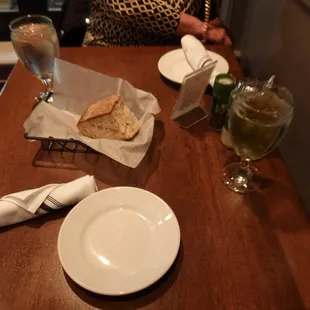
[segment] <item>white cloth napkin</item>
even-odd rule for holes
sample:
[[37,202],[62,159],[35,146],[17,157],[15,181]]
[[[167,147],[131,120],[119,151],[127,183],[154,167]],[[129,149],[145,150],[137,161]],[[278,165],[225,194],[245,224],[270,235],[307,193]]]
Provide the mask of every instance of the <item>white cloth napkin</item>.
[[[209,64],[213,61],[210,56],[205,47],[197,38],[192,35],[186,35],[182,37],[181,42],[182,47],[187,61],[194,71],[199,69]],[[215,66],[213,71],[212,76],[209,82],[210,85],[213,86],[215,78],[218,73]]]
[[93,176],[85,176],[71,182],[63,184],[50,184],[36,189],[32,189],[4,196],[0,200],[0,227],[28,220],[48,213],[77,203],[98,190],[95,180]]

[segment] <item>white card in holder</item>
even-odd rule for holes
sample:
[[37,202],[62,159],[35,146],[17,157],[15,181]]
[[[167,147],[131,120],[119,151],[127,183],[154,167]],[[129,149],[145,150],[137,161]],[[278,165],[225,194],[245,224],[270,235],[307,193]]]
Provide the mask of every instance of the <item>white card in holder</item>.
[[171,119],[177,123],[182,127],[187,128],[195,124],[208,116],[208,112],[204,108],[202,104],[201,104],[203,96],[207,87],[212,74],[214,68],[217,62],[215,61],[185,76],[181,86],[180,93],[178,97],[171,116]]

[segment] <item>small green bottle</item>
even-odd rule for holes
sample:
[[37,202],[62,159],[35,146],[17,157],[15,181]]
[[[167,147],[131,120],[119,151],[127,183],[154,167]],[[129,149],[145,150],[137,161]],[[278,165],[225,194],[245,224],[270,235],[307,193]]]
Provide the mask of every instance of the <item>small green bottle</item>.
[[209,127],[216,131],[221,131],[223,126],[225,122],[226,114],[229,98],[231,91],[235,88],[236,80],[234,76],[230,74],[220,74],[216,76],[213,88],[213,97],[210,114],[211,114],[209,121]]

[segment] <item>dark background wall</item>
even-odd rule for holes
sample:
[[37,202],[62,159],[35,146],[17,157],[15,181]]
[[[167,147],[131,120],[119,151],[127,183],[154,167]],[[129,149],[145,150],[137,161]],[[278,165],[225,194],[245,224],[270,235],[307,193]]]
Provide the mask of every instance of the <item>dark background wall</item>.
[[[0,41],[9,41],[10,37],[8,25],[13,19],[22,15],[29,14],[42,14],[50,17],[53,21],[57,30],[58,28],[61,17],[61,13],[60,9],[62,2],[61,0],[56,1],[50,0],[17,0],[11,1],[13,4],[11,10],[7,10],[1,11],[0,9]],[[19,9],[18,10],[15,4],[17,4]]]
[[310,80],[310,0],[223,0],[228,4],[233,4],[231,8],[232,14],[230,20],[230,26],[236,38],[236,48],[240,54],[241,63],[245,71],[250,75],[265,79],[276,73],[278,83],[290,88],[295,100],[295,115],[287,136],[280,146],[281,152],[309,212],[310,212],[310,133],[310,102],[309,98]]

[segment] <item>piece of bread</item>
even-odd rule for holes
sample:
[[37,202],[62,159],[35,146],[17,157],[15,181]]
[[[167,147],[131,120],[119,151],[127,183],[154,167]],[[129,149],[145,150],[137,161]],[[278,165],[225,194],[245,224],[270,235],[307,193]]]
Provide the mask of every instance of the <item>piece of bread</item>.
[[109,139],[128,140],[136,135],[140,128],[140,123],[124,102],[123,98],[118,95],[112,95],[94,103],[87,108],[81,117],[77,125],[78,128],[84,136],[96,139]]

